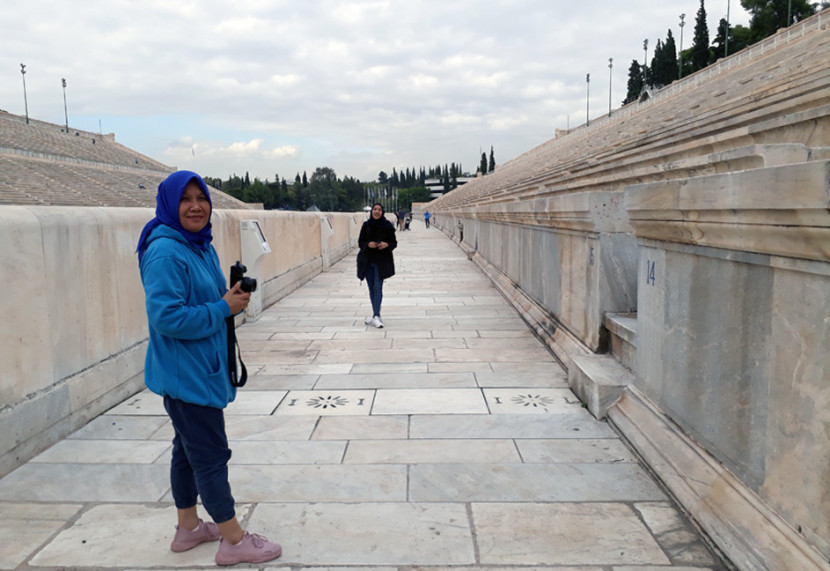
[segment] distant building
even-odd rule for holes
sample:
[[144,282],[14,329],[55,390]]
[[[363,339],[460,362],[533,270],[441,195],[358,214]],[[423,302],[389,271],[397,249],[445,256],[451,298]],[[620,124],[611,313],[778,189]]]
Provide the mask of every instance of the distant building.
[[[444,186],[443,179],[439,178],[433,178],[429,179],[426,179],[424,185],[430,192],[430,199],[438,198],[444,194]],[[474,179],[476,177],[457,177],[455,180],[457,186],[461,186]]]

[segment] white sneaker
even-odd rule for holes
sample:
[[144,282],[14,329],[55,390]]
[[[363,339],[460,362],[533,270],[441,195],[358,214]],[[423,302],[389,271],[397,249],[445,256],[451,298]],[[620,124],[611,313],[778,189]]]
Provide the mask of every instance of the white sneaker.
[[379,316],[374,316],[371,321],[371,325],[372,325],[377,328],[383,328],[383,324]]
[[364,321],[364,324],[369,325],[373,323],[373,317],[371,316],[367,317],[366,317]]

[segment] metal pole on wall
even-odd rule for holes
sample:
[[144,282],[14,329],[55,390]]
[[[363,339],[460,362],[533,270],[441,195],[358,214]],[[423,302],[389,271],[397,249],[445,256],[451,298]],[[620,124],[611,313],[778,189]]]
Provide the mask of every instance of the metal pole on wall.
[[683,29],[685,25],[685,13],[680,15],[680,47],[678,61],[678,78],[682,78],[682,62],[683,58],[682,54],[683,46]]
[[730,4],[729,0],[728,0],[727,5],[726,27],[725,34],[724,48],[725,50],[724,57],[728,57],[728,45],[730,25],[729,23],[730,19]]
[[25,76],[26,71],[25,70],[25,66],[22,62],[20,65],[23,80],[24,100],[25,111],[26,123],[29,124],[28,108],[27,99],[26,89]]
[[611,116],[612,108],[612,88],[613,66],[613,58],[609,58],[609,66],[608,64],[609,70],[609,110],[608,115]]
[[67,102],[66,97],[66,87],[67,83],[65,78],[61,79],[63,89],[63,93],[65,112],[65,120],[66,132],[69,133],[68,120]]
[[589,120],[589,112],[590,90],[590,72],[586,76],[586,83],[587,87],[586,98],[586,126],[590,125]]

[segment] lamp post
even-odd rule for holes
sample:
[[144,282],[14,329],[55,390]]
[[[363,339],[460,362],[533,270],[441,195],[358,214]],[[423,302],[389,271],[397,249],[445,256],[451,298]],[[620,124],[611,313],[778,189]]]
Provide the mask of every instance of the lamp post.
[[728,44],[730,27],[729,23],[730,19],[730,1],[728,0],[727,3],[727,11],[726,24],[724,46],[724,57],[728,57]]
[[590,125],[589,124],[589,113],[590,91],[590,72],[586,76],[586,84],[587,88],[586,97],[586,126]]
[[25,67],[26,67],[22,62],[20,65],[23,82],[24,98],[25,113],[26,119],[26,123],[29,124],[28,108],[27,99],[25,79],[25,72],[26,74]]
[[791,6],[792,8],[792,0],[788,0],[788,9],[787,22],[787,26],[788,28],[791,24],[792,19],[791,17],[792,11]]
[[648,43],[648,39],[645,39],[643,43],[644,55],[644,61],[642,69],[643,81],[643,89],[645,90],[648,85],[648,78],[647,57]]
[[63,90],[64,105],[65,109],[66,133],[69,133],[68,120],[67,102],[66,97],[66,87],[67,83],[65,78],[61,79]]
[[609,110],[608,115],[611,116],[612,108],[612,88],[613,66],[613,58],[609,58],[609,66],[608,64],[609,70]]
[[685,13],[680,15],[680,24],[679,22],[680,30],[680,45],[678,61],[678,79],[682,78],[682,62],[683,54],[682,56],[683,44],[683,29],[685,25]]

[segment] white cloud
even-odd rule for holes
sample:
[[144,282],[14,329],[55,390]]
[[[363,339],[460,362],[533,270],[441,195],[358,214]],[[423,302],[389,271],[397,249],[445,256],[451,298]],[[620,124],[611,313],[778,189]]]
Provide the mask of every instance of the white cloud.
[[[623,3],[594,0],[571,3],[531,0],[487,2],[428,0],[413,2],[335,0],[300,2],[293,0],[150,0],[143,2],[31,0],[6,5],[0,27],[0,107],[12,113],[24,114],[19,62],[27,63],[28,108],[32,117],[61,124],[65,119],[59,78],[66,77],[70,125],[97,132],[100,118],[116,128],[117,141],[171,164],[198,168],[211,177],[246,171],[263,178],[333,166],[340,175],[369,180],[380,170],[457,162],[474,171],[481,147],[493,145],[498,162],[504,162],[550,138],[556,129],[585,122],[585,73],[591,73],[591,111],[597,115],[606,113],[610,78],[614,107],[624,98],[630,60],[643,60],[642,41],[648,37],[651,50],[670,28],[679,40],[678,15],[686,12],[685,47],[689,47],[698,0],[631,1]],[[710,35],[714,34],[721,9],[708,5]],[[732,23],[746,23],[748,17],[733,5]],[[613,76],[608,68],[608,57],[614,57]]]
[[297,147],[293,145],[284,145],[286,146],[277,147],[272,149],[265,154],[275,158],[289,157],[293,157],[298,156],[299,152]]

